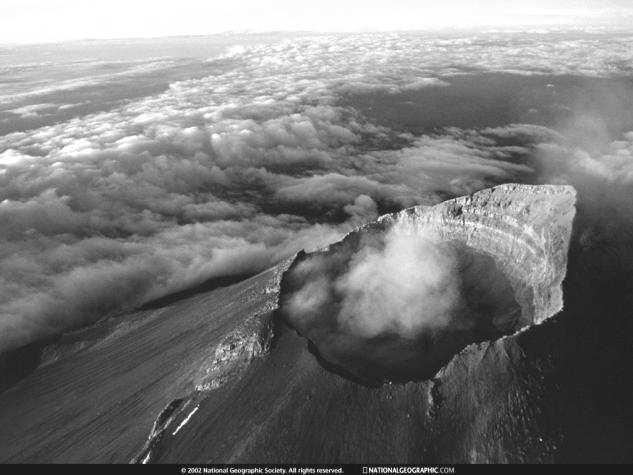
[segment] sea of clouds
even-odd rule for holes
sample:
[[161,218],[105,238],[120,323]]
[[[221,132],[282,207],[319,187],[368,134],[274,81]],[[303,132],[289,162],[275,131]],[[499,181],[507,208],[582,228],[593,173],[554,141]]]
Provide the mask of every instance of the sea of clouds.
[[[393,94],[430,88],[447,88],[455,75],[489,71],[522,74],[566,74],[599,77],[628,74],[633,57],[633,38],[627,36],[542,34],[491,34],[465,37],[394,34],[305,36],[231,47],[203,61],[211,73],[196,78],[171,82],[163,92],[133,98],[104,111],[53,120],[65,105],[36,102],[40,96],[62,98],[69,92],[150,72],[159,75],[166,58],[108,76],[29,84],[30,90],[0,94],[0,106],[10,117],[33,117],[48,110],[48,124],[0,135],[0,352],[84,324],[217,277],[258,272],[301,249],[312,250],[339,239],[355,227],[383,213],[418,204],[431,204],[497,183],[528,180],[536,171],[513,157],[529,149],[507,143],[508,137],[530,137],[532,150],[548,163],[548,174],[560,182],[579,169],[613,182],[630,183],[633,178],[633,133],[604,141],[599,151],[581,149],[556,132],[543,127],[519,125],[482,130],[447,129],[443,134],[419,135],[373,122],[340,98],[350,94]],[[400,256],[397,246],[367,257],[369,263],[354,270],[358,278],[339,285],[352,287],[350,295],[363,295],[374,283],[371,268],[387,269],[390,251]],[[15,75],[29,65],[9,65],[5,71]]]

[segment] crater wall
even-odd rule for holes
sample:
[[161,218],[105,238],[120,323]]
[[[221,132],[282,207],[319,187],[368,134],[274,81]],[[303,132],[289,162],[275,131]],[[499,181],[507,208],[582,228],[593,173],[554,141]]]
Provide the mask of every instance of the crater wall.
[[542,322],[563,308],[562,283],[566,273],[567,255],[575,209],[576,190],[567,186],[536,186],[507,184],[432,206],[418,206],[388,215],[349,234],[343,240],[317,252],[299,255],[281,281],[281,314],[288,323],[311,342],[314,353],[330,368],[369,384],[379,384],[387,380],[403,382],[431,378],[456,353],[469,344],[494,339]]
[[420,206],[409,208],[397,213],[380,217],[379,222],[384,225],[397,226],[407,229],[412,235],[430,227],[444,241],[456,240],[465,244],[469,247],[492,256],[513,285],[518,301],[522,308],[522,320],[525,325],[540,323],[563,308],[562,282],[567,270],[567,257],[575,209],[576,193],[572,186],[505,184],[428,207]]

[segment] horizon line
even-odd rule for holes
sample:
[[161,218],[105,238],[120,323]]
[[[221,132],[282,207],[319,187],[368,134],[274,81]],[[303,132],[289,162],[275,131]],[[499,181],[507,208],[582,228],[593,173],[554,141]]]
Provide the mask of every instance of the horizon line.
[[337,30],[300,29],[294,30],[273,29],[269,30],[227,30],[218,32],[187,34],[169,34],[152,36],[89,37],[28,41],[0,42],[0,47],[40,46],[87,43],[162,40],[170,40],[191,38],[199,39],[215,37],[270,35],[337,35],[407,33],[457,33],[468,32],[491,33],[528,33],[533,32],[544,33],[561,33],[572,32],[590,34],[633,34],[633,26],[558,24],[537,25],[533,24],[499,26],[501,25],[489,25],[411,28],[377,29]]

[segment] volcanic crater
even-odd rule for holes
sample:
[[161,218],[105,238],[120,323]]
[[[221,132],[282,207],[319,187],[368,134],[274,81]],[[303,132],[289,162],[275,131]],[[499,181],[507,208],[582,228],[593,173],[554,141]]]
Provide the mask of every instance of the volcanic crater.
[[538,324],[562,309],[563,303],[561,284],[566,274],[567,253],[575,209],[575,190],[566,186],[532,186],[508,184],[431,206],[417,206],[382,218],[351,233],[344,239],[321,251],[299,255],[281,280],[280,313],[285,322],[307,339],[311,351],[325,368],[365,385],[379,385],[385,382],[403,382],[430,379],[455,355],[468,345],[514,333],[533,324]]

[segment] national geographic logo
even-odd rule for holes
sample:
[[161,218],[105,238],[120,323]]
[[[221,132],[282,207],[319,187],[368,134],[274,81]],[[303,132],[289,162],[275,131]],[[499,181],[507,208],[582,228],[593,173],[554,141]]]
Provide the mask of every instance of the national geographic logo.
[[432,474],[436,475],[453,474],[455,473],[455,467],[427,466],[371,466],[371,467],[362,467],[362,473],[367,475],[412,474]]

